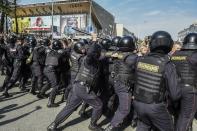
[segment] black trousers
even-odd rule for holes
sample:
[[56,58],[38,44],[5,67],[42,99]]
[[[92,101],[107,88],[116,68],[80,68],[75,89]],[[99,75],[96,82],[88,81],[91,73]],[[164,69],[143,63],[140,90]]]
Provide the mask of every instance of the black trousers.
[[69,95],[68,99],[67,104],[60,112],[56,117],[55,121],[53,121],[57,124],[60,124],[66,120],[79,106],[83,101],[87,103],[94,108],[93,109],[91,120],[92,121],[96,122],[101,117],[102,113],[102,106],[103,106],[102,102],[93,91],[89,95],[87,92],[86,87],[78,83],[75,83],[73,86],[72,90]]
[[134,104],[135,111],[137,112],[138,117],[137,130],[135,131],[150,131],[155,128],[160,131],[174,131],[174,127],[172,117],[168,111],[167,106],[168,105],[164,103],[154,104],[147,104],[134,100],[133,104]]
[[5,89],[5,87],[10,80],[10,79],[12,75],[13,70],[13,66],[7,65],[6,66],[6,74],[2,87],[2,89]]
[[52,66],[52,68],[50,67],[45,67],[44,72],[45,75],[49,84],[49,85],[44,88],[47,88],[43,90],[48,91],[46,90],[50,89],[51,86],[52,90],[50,94],[50,97],[48,98],[53,99],[55,97],[58,91],[59,87],[59,81],[60,81],[58,73]]
[[33,63],[31,67],[32,73],[32,90],[35,91],[36,89],[40,91],[43,85],[43,68],[45,68],[37,63]]
[[176,130],[174,131],[187,131],[192,123],[196,112],[197,110],[197,98],[196,89],[193,87],[182,87],[182,96],[180,102],[180,109],[178,117],[176,124]]
[[13,71],[12,71],[10,80],[8,81],[5,88],[5,91],[6,93],[9,89],[13,88],[12,87],[17,81],[20,77],[21,73],[22,62],[21,64],[21,62],[17,62],[15,63],[14,63],[13,67]]
[[120,125],[130,112],[131,108],[131,94],[132,93],[128,92],[129,87],[121,82],[120,81],[116,81],[114,84],[114,88],[115,92],[118,97],[119,101],[119,103],[117,111],[116,111],[114,116],[111,121],[111,125],[114,127],[118,127]]

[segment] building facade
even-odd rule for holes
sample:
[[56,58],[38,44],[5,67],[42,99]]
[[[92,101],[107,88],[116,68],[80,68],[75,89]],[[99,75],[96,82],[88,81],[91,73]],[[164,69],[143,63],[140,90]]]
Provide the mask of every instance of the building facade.
[[183,30],[178,33],[178,39],[181,43],[182,42],[187,34],[192,33],[197,33],[197,22],[195,22],[187,28]]
[[[52,28],[55,35],[62,36],[70,36],[70,35],[75,37],[85,35],[72,29],[73,27],[84,31],[97,33],[101,35],[112,35],[114,29],[113,29],[115,21],[115,19],[113,15],[101,6],[92,0],[64,0],[62,1],[57,1],[53,3],[52,2],[24,5],[19,5],[17,8],[16,14],[18,18],[19,32],[22,33],[29,31],[36,32],[43,32],[48,33],[52,32]],[[13,19],[12,24],[13,22],[13,24],[12,28],[14,32],[16,28],[15,25],[15,20]],[[12,11],[9,15],[13,18],[14,18],[14,13]],[[52,14],[53,12],[53,16],[52,18]]]

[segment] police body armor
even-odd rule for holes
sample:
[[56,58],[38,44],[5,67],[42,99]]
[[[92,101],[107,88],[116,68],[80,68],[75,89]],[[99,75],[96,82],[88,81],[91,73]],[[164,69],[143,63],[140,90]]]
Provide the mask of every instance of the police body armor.
[[61,69],[59,70],[64,71],[68,71],[70,69],[69,56],[66,50],[64,49],[60,49],[59,51],[58,49],[59,57],[59,65]]
[[18,53],[17,48],[19,46],[15,45],[14,47],[9,47],[9,54],[11,58],[15,58],[15,57],[17,54]]
[[82,63],[79,69],[79,73],[78,71],[75,81],[76,82],[83,82],[84,84],[84,86],[93,87],[96,85],[96,81],[99,76],[99,66],[97,67],[92,67],[91,65],[91,68],[88,68],[86,61],[86,57],[84,57],[82,61]]
[[77,73],[79,69],[80,65],[79,64],[80,58],[84,55],[80,54],[79,54],[74,51],[72,51],[70,59],[71,61],[72,66],[71,67],[71,71],[76,72]]
[[16,45],[13,47],[12,48],[9,44],[8,47],[7,47],[5,56],[6,62],[8,65],[12,65],[14,62],[15,56],[16,56],[18,52],[17,49],[17,45]]
[[59,64],[59,53],[56,51],[51,49],[47,49],[47,54],[45,64],[47,66],[57,67]]
[[[115,75],[115,79],[116,79],[128,86],[132,86],[131,85],[133,82],[134,76],[133,78],[134,72],[134,66],[133,68],[126,63],[125,61],[128,57],[129,56],[133,54],[131,53],[127,52],[129,53],[121,53],[122,57],[123,55],[122,59],[115,60],[114,62],[114,68],[113,66],[114,70],[115,74],[113,75]],[[111,65],[112,67],[113,65],[113,64]]]
[[34,47],[33,56],[33,62],[35,62],[39,64],[40,65],[44,65],[45,63],[46,56],[45,51],[45,47],[44,46],[40,46],[35,48]]
[[158,54],[149,54],[149,55],[139,58],[137,65],[136,74],[136,81],[134,91],[134,96],[135,100],[148,104],[155,103],[159,103],[163,101],[164,101],[164,95],[166,90],[165,86],[165,81],[163,77],[165,66],[169,61],[169,58]]
[[171,59],[175,64],[177,68],[177,70],[181,78],[181,83],[185,85],[189,85],[194,86],[197,88],[196,86],[197,84],[197,73],[194,68],[189,62],[188,60],[192,55],[192,54],[196,52],[197,51],[178,51],[177,53],[176,51],[174,55],[173,55]]

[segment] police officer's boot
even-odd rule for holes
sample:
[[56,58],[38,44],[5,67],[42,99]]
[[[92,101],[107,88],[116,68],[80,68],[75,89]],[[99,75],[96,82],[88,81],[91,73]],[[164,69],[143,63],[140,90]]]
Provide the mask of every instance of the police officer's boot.
[[88,130],[95,131],[104,131],[104,129],[98,126],[96,122],[98,121],[93,120],[95,121],[91,120],[90,124],[88,128],[90,129]]
[[32,86],[30,89],[29,93],[34,94],[32,95],[36,95],[35,88],[36,84],[35,86],[35,81],[34,83],[33,81]]
[[49,98],[49,100],[47,106],[49,108],[58,107],[59,105],[60,104],[55,103],[54,104],[56,95],[52,94],[51,94]]
[[6,87],[4,91],[3,96],[6,98],[12,97],[13,96],[8,93],[8,88]]
[[134,128],[138,127],[137,126],[137,119],[133,119],[131,123],[131,127]]
[[108,125],[107,128],[106,127],[104,131],[118,131],[118,127],[113,127],[112,125]]
[[5,86],[1,86],[0,88],[0,92],[3,92],[5,88]]
[[37,98],[42,99],[47,98],[47,96],[45,94],[39,93],[37,94]]
[[54,123],[52,123],[47,127],[47,131],[57,131],[57,124],[53,122]]
[[50,85],[47,84],[43,86],[41,90],[38,94],[37,97],[40,99],[48,98],[49,96],[44,93],[48,90],[48,86]]
[[0,69],[1,71],[1,75],[6,75],[4,68],[3,64],[2,66],[1,64],[1,69]]

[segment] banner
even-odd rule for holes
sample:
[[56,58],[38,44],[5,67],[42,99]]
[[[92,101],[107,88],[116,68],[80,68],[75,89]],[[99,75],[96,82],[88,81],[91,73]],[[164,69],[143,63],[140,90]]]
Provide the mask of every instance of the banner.
[[85,30],[86,26],[86,15],[84,14],[80,14],[82,15],[69,15],[61,16],[61,21],[60,19],[61,25],[60,24],[61,30],[61,34],[70,35],[72,35],[76,33],[75,30],[72,29],[72,27],[78,28],[84,30]]
[[[31,19],[28,17],[24,18],[19,18],[17,19],[18,23],[18,32],[20,33],[24,33],[26,28],[30,27],[30,25]],[[16,32],[16,23],[14,18],[12,18],[12,31],[15,32]]]

